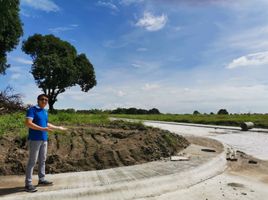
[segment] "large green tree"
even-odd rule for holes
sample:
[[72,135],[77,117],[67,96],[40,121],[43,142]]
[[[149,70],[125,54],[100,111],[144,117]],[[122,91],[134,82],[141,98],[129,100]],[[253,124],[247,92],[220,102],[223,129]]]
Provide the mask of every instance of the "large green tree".
[[19,0],[0,0],[0,74],[4,74],[6,69],[10,66],[7,63],[6,53],[11,51],[11,50],[15,48],[19,41],[20,36],[23,34],[22,24],[20,19],[19,16]]
[[75,47],[69,43],[58,38],[53,35],[44,35],[36,34],[31,36],[25,41],[23,42],[22,49],[25,53],[30,55],[33,60],[33,64],[31,70],[31,72],[39,88],[41,88],[45,94],[49,95],[49,109],[52,110],[54,109],[53,105],[57,100],[57,96],[61,93],[65,92],[66,88],[73,87],[71,86],[79,85],[82,91],[87,92],[97,84],[94,70],[93,66],[87,58],[85,54],[77,54]]

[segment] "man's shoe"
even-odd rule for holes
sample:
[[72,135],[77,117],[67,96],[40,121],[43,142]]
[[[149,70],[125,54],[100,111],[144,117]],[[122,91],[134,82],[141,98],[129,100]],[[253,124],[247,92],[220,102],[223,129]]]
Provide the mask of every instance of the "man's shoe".
[[53,185],[53,182],[45,180],[43,181],[41,181],[39,179],[38,186],[49,186]]
[[31,192],[32,193],[37,191],[37,189],[32,185],[26,185],[25,188],[26,193],[27,192]]

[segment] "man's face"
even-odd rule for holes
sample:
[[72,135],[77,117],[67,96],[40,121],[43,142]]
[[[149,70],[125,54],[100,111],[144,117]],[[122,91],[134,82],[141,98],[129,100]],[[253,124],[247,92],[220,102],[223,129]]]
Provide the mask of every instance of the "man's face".
[[42,108],[46,108],[44,107],[46,106],[48,102],[48,98],[44,96],[41,96],[38,100],[38,106]]

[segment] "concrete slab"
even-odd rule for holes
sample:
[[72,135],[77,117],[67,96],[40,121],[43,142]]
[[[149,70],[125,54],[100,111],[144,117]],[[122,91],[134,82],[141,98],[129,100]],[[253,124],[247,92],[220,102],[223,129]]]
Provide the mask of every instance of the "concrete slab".
[[[54,181],[54,186],[38,188],[39,192],[31,194],[20,191],[14,192],[15,188],[23,187],[23,181],[24,177],[16,177],[9,179],[9,177],[0,177],[1,179],[0,190],[1,200],[9,200],[14,199],[18,200],[31,199],[85,199],[90,198],[95,200],[102,199],[130,199],[141,198],[165,193],[174,191],[178,189],[182,189],[198,183],[222,173],[226,167],[226,161],[224,152],[213,154],[201,151],[203,146],[192,145],[184,151],[188,154],[194,152],[196,153],[191,155],[191,160],[183,162],[174,162],[165,160],[147,163],[146,164],[95,171],[48,175],[47,178]],[[10,193],[5,185],[13,186]]]
[[197,126],[198,125],[192,126],[188,124],[187,126],[179,124],[160,122],[148,121],[143,124],[150,126],[159,128],[171,131],[171,132],[185,136],[195,136],[215,139],[233,148],[244,152],[257,158],[264,160],[268,160],[268,134],[265,132],[257,132],[253,130],[248,131],[244,131],[236,130],[232,128],[228,127],[217,126],[209,127],[204,128],[203,125]]

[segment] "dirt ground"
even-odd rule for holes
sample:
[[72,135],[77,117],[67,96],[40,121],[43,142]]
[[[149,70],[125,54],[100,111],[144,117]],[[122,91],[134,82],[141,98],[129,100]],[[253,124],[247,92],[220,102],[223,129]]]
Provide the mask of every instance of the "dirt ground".
[[[185,138],[160,129],[141,126],[140,127],[118,126],[115,125],[107,127],[92,126],[72,127],[65,133],[52,133],[49,137],[48,154],[46,164],[46,173],[56,173],[80,171],[95,170],[138,164],[156,160],[173,155],[187,147],[189,143]],[[0,175],[17,175],[24,174],[28,156],[27,143],[26,139],[5,136],[0,139]]]
[[234,162],[230,161],[228,163],[228,170],[230,174],[234,175],[238,175],[250,178],[250,179],[254,179],[266,184],[268,184],[268,161],[258,159],[239,151],[237,153],[238,161]]
[[[262,160],[249,155],[241,151],[236,150],[236,156],[237,160],[233,161],[228,160],[227,165],[226,173],[231,174],[229,175],[241,176],[260,181],[267,184],[268,182],[268,161],[266,160]],[[217,152],[221,152],[223,150],[223,146],[220,142],[216,140],[199,137],[190,136],[186,136],[188,137],[184,137],[192,144],[194,144],[208,147],[213,149]]]

